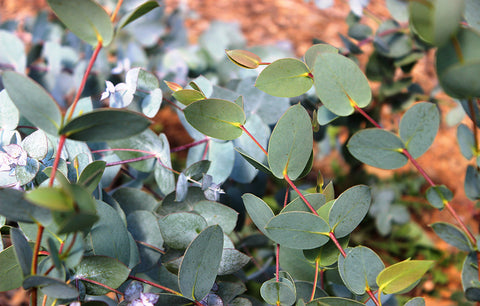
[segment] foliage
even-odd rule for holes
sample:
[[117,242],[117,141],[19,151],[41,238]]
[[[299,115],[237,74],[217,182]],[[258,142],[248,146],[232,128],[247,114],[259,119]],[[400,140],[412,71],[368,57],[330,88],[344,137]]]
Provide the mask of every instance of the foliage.
[[[0,30],[0,60],[3,89],[0,93],[0,223],[3,235],[10,236],[11,246],[0,245],[0,290],[32,289],[31,304],[61,304],[96,301],[109,305],[255,305],[264,303],[280,305],[324,305],[395,304],[395,295],[407,292],[417,285],[435,261],[403,258],[388,266],[374,250],[349,240],[369,213],[382,236],[390,235],[393,225],[408,223],[408,210],[394,202],[389,189],[373,189],[364,184],[352,186],[336,196],[332,182],[325,184],[320,173],[315,188],[298,189],[297,184],[310,173],[315,156],[313,147],[329,141],[325,130],[340,125],[346,126],[350,137],[344,145],[357,162],[384,169],[396,169],[411,161],[430,186],[425,195],[433,208],[448,211],[459,226],[442,221],[431,225],[434,232],[446,242],[466,253],[461,274],[466,299],[480,302],[477,240],[450,204],[453,194],[447,187],[435,184],[415,160],[429,149],[437,133],[441,117],[435,100],[418,102],[418,87],[410,77],[397,78],[397,69],[408,73],[427,50],[436,48],[438,81],[446,93],[457,99],[473,122],[473,132],[465,125],[458,126],[458,141],[463,155],[469,160],[478,156],[478,44],[480,37],[474,28],[478,19],[469,9],[476,1],[457,1],[453,7],[445,0],[386,1],[394,17],[380,24],[375,33],[359,19],[368,1],[351,1],[352,14],[348,18],[350,37],[343,37],[344,49],[317,43],[308,50],[302,60],[291,58],[289,52],[271,47],[245,49],[245,40],[233,24],[215,23],[200,37],[199,46],[188,45],[181,10],[166,15],[163,4],[155,1],[122,3],[66,0],[47,1],[59,20],[49,21],[45,12],[25,26],[32,34],[33,44],[26,54],[24,44],[10,31]],[[165,134],[156,135],[148,126],[161,107],[173,107],[194,143],[171,149]],[[382,103],[404,111],[397,131],[384,130],[376,120]],[[466,169],[465,192],[473,202],[480,198],[480,175],[478,162]],[[280,208],[264,193],[269,176],[274,184],[284,186]],[[368,42],[375,47],[363,73],[354,58]],[[184,170],[173,170],[172,153],[188,149]],[[369,81],[380,81],[381,87],[373,99]],[[424,305],[423,298],[413,298],[405,305]],[[318,7],[327,7],[332,1],[314,1]],[[258,230],[245,225],[246,214]],[[106,295],[109,291],[116,293],[116,301]],[[401,26],[409,17],[409,28]],[[366,121],[375,127],[365,129]]]

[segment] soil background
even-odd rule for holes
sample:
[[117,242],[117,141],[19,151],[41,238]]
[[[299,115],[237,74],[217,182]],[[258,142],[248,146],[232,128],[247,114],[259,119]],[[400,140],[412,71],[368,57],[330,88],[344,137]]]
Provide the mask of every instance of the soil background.
[[[298,57],[302,56],[311,45],[314,38],[322,40],[338,47],[342,46],[338,33],[346,35],[347,27],[345,20],[350,10],[345,1],[335,0],[333,7],[325,10],[318,9],[313,3],[302,0],[167,0],[166,5],[169,10],[183,4],[195,12],[186,22],[191,43],[195,43],[200,33],[208,28],[209,23],[214,20],[234,21],[239,23],[249,45],[267,45],[286,40],[292,44]],[[447,127],[442,121],[441,128],[431,148],[418,161],[437,184],[444,184],[454,192],[452,204],[460,215],[473,229],[474,233],[478,233],[478,220],[475,221],[475,212],[473,203],[466,198],[463,188],[466,165],[470,164],[461,155],[456,142],[456,127]],[[40,10],[47,8],[46,0],[0,0],[0,17],[2,21],[15,18],[20,19],[34,15]],[[419,294],[425,296],[428,305],[455,305],[450,299],[452,292],[461,290],[461,275],[455,267],[445,270],[450,282],[440,293],[441,298],[429,298],[427,292],[432,290],[427,283]],[[434,56],[431,52],[418,63],[412,73],[413,81],[420,83],[427,95],[436,85],[434,66]],[[417,220],[427,231],[438,247],[447,252],[457,252],[454,248],[449,246],[436,237],[427,225],[439,221],[454,223],[447,211],[430,210]],[[181,143],[185,135],[178,135],[179,122],[167,111],[158,117],[168,136],[174,142]],[[21,290],[0,294],[0,305],[18,305],[25,304],[25,293]],[[333,176],[331,165],[332,161],[342,164],[342,160],[338,153],[334,153],[325,159],[315,163],[315,168],[321,170],[326,177]],[[367,8],[369,12],[382,19],[386,19],[389,15],[384,0],[371,0]],[[383,109],[382,123],[387,127],[397,126],[400,116],[391,114],[388,109]],[[443,102],[440,106],[443,118],[454,104],[445,96],[440,96]],[[359,58],[363,68],[372,49],[370,45],[361,48],[366,53]],[[375,169],[368,167],[369,171],[381,177],[389,177],[394,172]],[[363,21],[375,29],[377,25],[365,16]],[[414,170],[412,166],[408,165],[396,171],[404,172]],[[378,88],[378,84],[371,83],[374,92]],[[465,119],[464,123],[471,127],[472,123]]]

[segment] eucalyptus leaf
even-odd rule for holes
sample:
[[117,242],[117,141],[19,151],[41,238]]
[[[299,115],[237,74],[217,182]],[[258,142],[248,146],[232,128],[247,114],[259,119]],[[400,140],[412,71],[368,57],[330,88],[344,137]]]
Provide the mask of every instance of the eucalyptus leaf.
[[214,283],[222,256],[223,242],[222,238],[223,234],[219,225],[213,225],[203,230],[191,243],[186,250],[180,268],[178,277],[180,290],[184,296],[197,300],[201,300],[208,294]]
[[297,179],[302,173],[307,163],[311,153],[313,141],[313,137],[310,118],[304,108],[299,103],[289,108],[285,114],[280,119],[274,129],[270,138],[268,149],[268,162],[273,174],[278,178],[283,178],[286,174],[292,180]]
[[236,211],[229,207],[219,203],[211,201],[200,201],[194,205],[194,210],[206,219],[208,226],[215,225],[220,225],[222,229],[225,234],[230,234],[236,226],[238,213]]
[[31,288],[39,288],[44,294],[54,298],[69,299],[78,297],[79,293],[77,289],[71,286],[66,284],[66,283],[55,278],[45,276],[33,275],[26,278],[23,283],[23,287],[27,290]]
[[[3,110],[0,113],[0,128],[6,130],[14,130],[17,126],[19,122],[20,116],[19,111],[13,102],[8,95],[6,90],[2,90],[0,93],[0,108]],[[0,31],[0,40],[2,35],[2,31]]]
[[23,273],[23,276],[27,276],[31,274],[31,267],[33,255],[33,251],[26,238],[20,229],[16,228],[10,228],[10,235],[14,249],[16,257]]
[[426,194],[427,199],[431,205],[438,209],[443,209],[446,203],[447,203],[453,199],[453,194],[446,186],[442,185],[436,185],[438,186],[433,186],[428,188]]
[[270,220],[275,216],[273,212],[269,206],[261,199],[254,195],[249,193],[245,193],[242,197],[244,205],[250,217],[259,230],[269,238],[269,234],[265,227]]
[[365,107],[371,102],[371,89],[365,76],[357,65],[357,64],[342,55],[335,53],[320,53],[315,60],[313,71],[316,93],[318,97],[326,108],[337,115],[342,116],[347,116],[353,113],[354,109],[353,105],[360,107]]
[[5,30],[0,30],[0,43],[3,47],[0,53],[0,62],[3,64],[7,64],[16,71],[20,73],[24,73],[26,67],[27,57],[25,53],[25,47],[21,39],[12,33]]
[[286,58],[288,59],[281,59],[274,62],[267,66],[260,74],[257,79],[255,86],[259,89],[273,96],[280,97],[296,97],[308,91],[312,87],[313,83],[310,73],[310,71],[306,64],[296,59]]
[[120,29],[126,26],[130,23],[140,18],[152,10],[158,7],[159,7],[159,3],[156,1],[147,1],[137,7],[132,11],[128,14],[123,17],[122,18],[119,22],[117,26]]
[[380,129],[372,128],[361,130],[353,135],[348,142],[347,146],[350,152],[354,157],[367,164],[376,167],[384,169],[394,169],[402,167],[407,163],[408,159],[402,152],[405,146],[402,140],[397,136],[390,132]]
[[448,223],[442,222],[437,222],[433,224],[432,223],[431,227],[440,238],[449,244],[463,251],[470,252],[475,250],[471,243],[468,237],[465,233],[455,226]]
[[166,216],[159,220],[160,229],[164,240],[167,245],[175,249],[186,249],[190,243],[203,229],[207,227],[207,221],[201,216],[196,214],[185,212],[180,212],[178,213],[173,213]]
[[260,293],[265,301],[270,304],[275,305],[290,305],[294,303],[296,299],[295,286],[292,282],[285,278],[280,278],[278,282],[274,279],[269,280],[263,283],[260,289]]
[[19,262],[15,254],[14,245],[6,248],[0,252],[0,260],[2,263],[0,266],[0,291],[2,292],[18,288],[22,285],[24,277]]
[[95,47],[99,42],[104,46],[109,45],[113,37],[113,26],[109,16],[101,6],[92,0],[85,0],[80,2],[73,0],[47,0],[50,7],[64,24],[76,35],[81,39]]
[[9,96],[22,115],[39,128],[52,135],[57,135],[59,130],[62,125],[62,115],[58,106],[48,93],[38,84],[29,78],[21,74],[10,71],[5,71],[2,75],[2,80]]
[[236,104],[227,100],[215,99],[206,99],[191,103],[184,110],[185,117],[189,123],[199,131],[207,135],[208,136],[224,140],[231,140],[237,138],[243,133],[239,126],[244,124],[246,119],[243,110]]
[[138,134],[147,129],[151,122],[147,119],[139,114],[134,112],[121,109],[97,109],[79,116],[70,121],[61,129],[59,133],[66,136],[70,139],[85,141],[106,141],[127,138]]
[[328,242],[329,227],[323,219],[310,213],[300,212],[287,212],[278,215],[273,218],[266,224],[265,228],[268,232],[271,239],[283,246],[296,249],[309,249],[321,246]]
[[466,125],[462,124],[460,124],[457,129],[457,139],[459,146],[461,152],[464,157],[469,160],[473,158],[474,154],[475,146],[475,141],[474,136],[472,132]]
[[339,196],[335,201],[329,213],[329,224],[333,232],[338,239],[351,233],[361,222],[368,212],[371,201],[371,196],[369,187],[364,185],[358,185],[348,189]]
[[130,272],[130,269],[122,263],[116,259],[104,256],[85,256],[75,270],[74,278],[82,281],[85,286],[87,294],[94,295],[103,295],[110,291],[103,287],[87,281],[90,280],[94,281],[115,289],[125,282]]
[[409,287],[421,278],[435,262],[426,260],[404,260],[386,268],[378,274],[376,281],[380,291],[387,294],[391,294],[399,292]]
[[6,217],[10,220],[18,222],[25,222],[34,223],[38,222],[44,225],[48,225],[52,219],[50,211],[46,208],[39,206],[35,205],[31,202],[25,199],[25,193],[14,189],[0,189],[0,214]]
[[438,109],[433,103],[425,102],[414,104],[404,115],[400,123],[400,136],[409,152],[414,158],[420,157],[431,145],[437,133],[440,123],[440,115]]

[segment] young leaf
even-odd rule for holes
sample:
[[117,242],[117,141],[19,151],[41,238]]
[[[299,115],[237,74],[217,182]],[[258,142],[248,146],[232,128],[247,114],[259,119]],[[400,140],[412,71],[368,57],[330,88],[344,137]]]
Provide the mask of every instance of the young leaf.
[[266,224],[265,228],[268,232],[271,239],[283,246],[296,249],[312,249],[323,245],[327,243],[329,239],[328,235],[329,227],[323,219],[310,213],[300,212],[288,212],[277,215]]
[[257,88],[273,96],[280,97],[295,97],[301,95],[309,90],[313,84],[312,78],[310,76],[310,71],[306,65],[302,61],[295,59],[287,58],[285,59],[281,59],[274,62],[267,66],[259,75],[255,84]]
[[266,224],[275,216],[273,212],[269,206],[261,199],[254,195],[249,193],[245,193],[242,197],[244,205],[250,217],[259,230],[263,233],[269,238],[269,233],[265,228]]
[[439,128],[440,120],[439,112],[435,104],[427,102],[421,102],[423,103],[418,103],[411,107],[403,116],[399,127],[400,129],[399,134],[410,154],[415,158],[420,157],[431,146]]
[[362,162],[372,166],[384,169],[395,169],[404,166],[408,160],[406,156],[401,152],[404,147],[402,140],[397,136],[390,132],[380,129],[372,128],[362,130],[354,134],[350,139],[347,146],[351,154],[356,158]]
[[473,247],[465,233],[455,226],[448,223],[442,222],[437,222],[433,224],[432,223],[431,227],[440,238],[451,245],[463,251],[469,252],[474,251],[474,247]]
[[85,141],[106,141],[126,138],[140,133],[149,127],[151,121],[136,112],[118,109],[98,109],[75,118],[70,121],[61,129],[59,133],[68,137],[69,139]]
[[180,268],[178,276],[180,291],[185,296],[199,301],[203,299],[208,293],[214,284],[215,280],[222,256],[223,242],[223,233],[219,225],[215,225],[207,228],[200,233],[191,243],[186,250]]
[[62,124],[62,115],[58,106],[48,93],[39,85],[28,77],[18,73],[10,71],[5,71],[2,75],[2,80],[10,98],[23,116],[39,128],[52,135],[58,135],[58,132]]
[[297,179],[302,173],[308,161],[312,151],[313,136],[310,117],[304,108],[299,103],[289,108],[285,114],[280,119],[274,129],[270,138],[268,149],[268,163],[274,175],[279,178],[284,178],[284,174],[287,174],[291,180]]
[[385,267],[383,263],[377,254],[369,248],[361,246],[359,246],[349,250],[346,257],[344,259],[341,255],[338,262],[339,272],[341,277],[347,287],[354,293],[358,295],[363,295],[368,288],[374,290],[378,288],[376,281],[377,276]]
[[351,233],[360,223],[366,215],[369,209],[371,201],[371,196],[369,187],[364,185],[359,185],[350,188],[341,194],[334,203],[329,213],[329,223],[332,230],[337,238],[343,237]]
[[234,63],[242,68],[253,69],[257,68],[261,62],[261,59],[255,54],[251,52],[244,50],[240,50],[236,49],[238,50],[225,50],[226,53],[229,59]]
[[384,269],[377,277],[376,281],[379,288],[380,292],[387,294],[393,294],[401,291],[409,287],[422,277],[434,263],[434,261],[422,260],[405,260],[397,263]]
[[244,124],[246,119],[244,111],[236,103],[225,100],[217,99],[206,99],[198,101],[192,103],[184,109],[184,113],[187,120],[194,128],[208,136],[224,140],[231,140],[239,137],[243,133],[239,126]]
[[[130,269],[122,263],[116,259],[104,256],[85,256],[75,270],[73,278],[81,280],[83,279],[90,280],[100,283],[112,288],[116,289],[125,282],[130,272]],[[82,281],[86,289],[86,293],[92,295],[103,295],[110,291],[105,288],[87,281]]]
[[260,289],[260,293],[262,297],[268,304],[275,305],[291,305],[295,302],[296,298],[295,289],[295,285],[291,281],[286,278],[281,277],[278,282],[274,279],[271,279],[263,283]]
[[95,2],[91,0],[84,0],[80,1],[72,0],[48,0],[48,4],[63,23],[76,35],[81,39],[95,47],[100,42],[104,46],[108,45],[111,41],[113,37],[113,27],[109,16],[103,8]]
[[470,160],[473,156],[475,149],[475,141],[474,136],[472,132],[466,125],[462,124],[460,124],[457,129],[457,139],[461,153],[468,160]]
[[73,211],[74,207],[74,200],[70,194],[66,190],[56,187],[41,187],[43,188],[38,188],[31,191],[25,195],[25,199],[29,200],[39,206],[47,208],[56,211],[65,211],[63,212]]
[[316,91],[317,95],[324,105],[332,112],[340,116],[347,116],[353,113],[354,109],[351,103],[354,103],[360,107],[365,107],[371,102],[371,89],[365,76],[356,63],[342,55],[335,53],[324,53],[319,54],[316,59],[313,70]]
[[91,193],[93,192],[100,182],[103,174],[106,167],[106,161],[94,161],[88,165],[81,173],[77,183],[85,187],[88,192]]
[[180,90],[175,91],[172,95],[177,101],[187,106],[194,102],[206,99],[205,95],[201,92],[196,90],[190,89],[182,89]]

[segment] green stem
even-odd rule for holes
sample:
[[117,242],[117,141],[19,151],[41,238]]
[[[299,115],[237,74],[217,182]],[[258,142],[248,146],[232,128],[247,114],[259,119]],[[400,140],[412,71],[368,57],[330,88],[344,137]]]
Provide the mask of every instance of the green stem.
[[311,211],[314,214],[318,216],[318,214],[313,207],[304,196],[298,189],[296,186],[290,179],[286,173],[284,173],[284,177],[285,179],[292,188],[296,191],[300,198],[301,198]]

